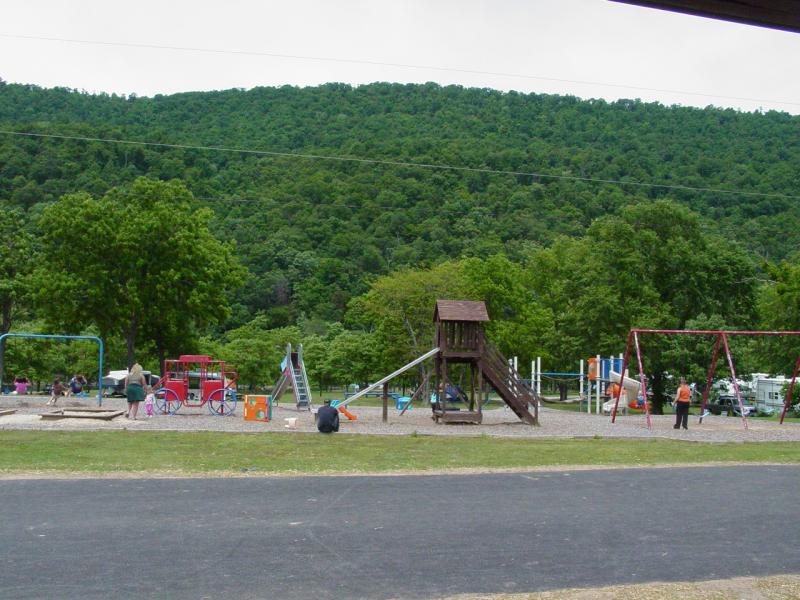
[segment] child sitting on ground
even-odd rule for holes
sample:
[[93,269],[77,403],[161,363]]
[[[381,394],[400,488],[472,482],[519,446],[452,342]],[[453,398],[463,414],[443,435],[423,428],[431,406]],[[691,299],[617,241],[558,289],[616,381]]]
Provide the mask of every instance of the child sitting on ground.
[[154,413],[155,396],[152,387],[148,386],[147,391],[144,402],[145,410],[147,417],[152,417]]
[[66,386],[62,383],[60,378],[56,378],[52,386],[50,399],[48,400],[47,405],[55,405],[58,399],[66,393]]

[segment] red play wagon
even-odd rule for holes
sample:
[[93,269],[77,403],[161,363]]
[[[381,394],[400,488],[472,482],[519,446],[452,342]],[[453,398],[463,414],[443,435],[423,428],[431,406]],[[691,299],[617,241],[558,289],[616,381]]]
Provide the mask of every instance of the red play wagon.
[[224,361],[214,360],[208,355],[182,355],[176,360],[166,360],[159,387],[155,392],[157,413],[162,414],[175,414],[182,406],[197,407],[207,405],[210,413],[214,415],[229,416],[234,414],[236,403],[236,394],[235,383],[238,375],[235,371],[227,370]]

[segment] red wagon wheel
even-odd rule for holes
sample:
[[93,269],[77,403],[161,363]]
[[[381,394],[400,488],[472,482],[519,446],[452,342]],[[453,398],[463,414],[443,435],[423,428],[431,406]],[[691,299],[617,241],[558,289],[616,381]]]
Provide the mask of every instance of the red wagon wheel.
[[223,416],[231,416],[234,414],[237,400],[235,390],[228,388],[220,388],[212,392],[208,398],[208,405],[209,411],[212,415]]
[[179,410],[182,405],[182,403],[175,391],[167,388],[161,388],[155,392],[155,402],[158,414],[167,414],[174,415]]

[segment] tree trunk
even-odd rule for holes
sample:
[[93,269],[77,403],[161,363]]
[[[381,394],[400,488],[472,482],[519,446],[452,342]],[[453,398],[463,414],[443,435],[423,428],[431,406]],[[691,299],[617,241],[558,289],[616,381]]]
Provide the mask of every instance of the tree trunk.
[[165,363],[166,357],[164,344],[160,341],[157,341],[157,350],[159,362],[160,373],[162,377],[165,372]]
[[129,371],[135,361],[135,346],[137,327],[137,318],[135,314],[131,319],[128,331],[126,337],[127,359],[127,365]]
[[[414,350],[414,354],[418,356],[420,354],[419,347],[415,333],[407,317],[404,314],[403,321],[405,326],[408,332],[412,342]],[[418,368],[420,380],[425,376],[425,368],[421,363]]]
[[12,321],[12,313],[13,303],[10,299],[3,302],[2,307],[2,322],[0,325],[0,334],[4,334],[9,332],[11,327]]
[[649,381],[651,386],[650,389],[652,392],[652,414],[661,415],[663,414],[664,388],[664,381],[663,376],[657,372],[652,375]]
[[[5,334],[9,332],[11,327],[11,315],[13,303],[10,299],[3,301],[2,308],[2,323],[0,323],[0,334]],[[0,392],[2,389],[2,379],[4,375],[4,357],[6,340],[4,339],[0,344]]]

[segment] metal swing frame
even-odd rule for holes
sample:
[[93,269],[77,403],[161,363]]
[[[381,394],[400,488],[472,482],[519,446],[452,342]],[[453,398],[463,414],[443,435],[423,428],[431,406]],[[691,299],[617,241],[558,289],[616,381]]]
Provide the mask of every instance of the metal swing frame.
[[[743,426],[746,431],[748,427],[747,418],[744,413],[739,387],[736,378],[736,373],[728,339],[729,336],[800,336],[800,331],[750,331],[645,329],[633,328],[629,332],[621,370],[623,377],[628,365],[632,346],[636,353],[642,394],[645,399],[645,412],[647,429],[652,430],[652,422],[651,415],[647,401],[647,390],[639,338],[642,335],[692,335],[715,336],[716,340],[703,394],[701,413],[705,411],[720,349],[724,348],[725,354],[733,383],[735,396],[739,405]],[[800,355],[798,355],[789,387],[786,396],[779,423],[783,424],[786,413],[790,405],[793,391],[800,368]],[[615,396],[615,402],[612,414],[612,424],[616,419],[622,386],[620,386]]]

